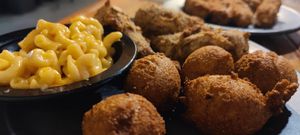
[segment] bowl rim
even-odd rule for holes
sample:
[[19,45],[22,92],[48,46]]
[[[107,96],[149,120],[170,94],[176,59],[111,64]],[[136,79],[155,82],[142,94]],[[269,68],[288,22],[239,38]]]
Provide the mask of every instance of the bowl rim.
[[[99,74],[95,76],[91,77],[88,80],[84,80],[65,85],[48,88],[43,90],[41,89],[14,89],[9,86],[0,86],[0,101],[18,101],[29,100],[42,99],[60,96],[65,95],[71,95],[72,93],[76,93],[84,91],[93,91],[93,89],[96,89],[109,82],[114,78],[122,74],[131,65],[135,58],[137,54],[137,47],[135,43],[126,34],[122,33],[123,35],[120,41],[119,41],[112,46],[115,47],[117,51],[119,46],[120,51],[119,57],[110,68]],[[5,34],[0,36],[0,48],[1,47],[20,41],[24,37],[35,27],[31,27],[33,28],[28,28],[11,32]],[[111,32],[117,31],[108,26],[104,26],[104,36]],[[4,49],[0,49],[1,52]]]

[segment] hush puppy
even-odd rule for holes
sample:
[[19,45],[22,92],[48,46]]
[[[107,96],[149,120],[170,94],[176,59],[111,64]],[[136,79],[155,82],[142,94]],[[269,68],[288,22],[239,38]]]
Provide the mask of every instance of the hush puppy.
[[128,92],[139,94],[145,97],[157,107],[160,112],[164,112],[171,109],[172,105],[176,101],[180,91],[181,82],[179,73],[174,63],[170,59],[163,55],[164,54],[159,53],[159,54],[150,55],[140,59],[136,60],[133,64],[129,72],[125,82],[125,90],[130,91]]
[[191,80],[204,75],[209,74],[211,75],[218,74],[222,75],[229,74],[233,71],[234,67],[234,62],[232,57],[230,53],[224,50],[224,49],[217,46],[207,46],[200,48],[195,51],[188,56],[183,65],[182,70],[183,73],[186,79],[190,79]]
[[163,119],[152,104],[147,100],[141,96],[133,94],[126,93],[124,94],[120,94],[109,97],[100,102],[92,107],[92,109],[85,113],[83,119],[82,125],[83,135],[122,135],[126,134],[135,135],[141,135],[145,134],[152,135],[163,135],[166,133],[165,124]]

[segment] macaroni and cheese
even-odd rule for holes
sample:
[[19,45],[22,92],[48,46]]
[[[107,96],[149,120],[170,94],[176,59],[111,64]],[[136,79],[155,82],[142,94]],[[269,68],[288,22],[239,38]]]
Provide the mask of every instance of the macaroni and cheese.
[[63,85],[82,80],[85,80],[102,72],[109,68],[113,62],[112,56],[114,52],[114,48],[112,48],[112,44],[117,41],[122,37],[122,33],[118,32],[113,32],[102,38],[104,30],[102,26],[96,19],[80,16],[71,20],[71,25],[68,27],[62,24],[48,22],[44,20],[39,20],[35,29],[30,32],[20,43],[19,41],[20,50],[15,52],[11,52],[7,50],[3,50],[0,54],[0,85],[9,85],[13,88],[21,89],[44,88]]

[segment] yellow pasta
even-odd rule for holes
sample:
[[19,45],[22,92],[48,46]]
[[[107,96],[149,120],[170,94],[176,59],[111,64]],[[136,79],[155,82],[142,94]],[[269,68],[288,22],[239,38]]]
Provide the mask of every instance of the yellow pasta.
[[19,41],[20,50],[15,52],[10,52],[4,49],[0,54],[0,85],[9,85],[13,88],[22,89],[45,88],[63,85],[82,80],[86,80],[106,70],[112,65],[113,61],[112,56],[115,50],[110,46],[122,37],[122,33],[118,32],[113,32],[104,37],[103,37],[103,27],[96,19],[80,16],[71,20],[71,25],[68,27],[64,25],[57,23],[48,22],[44,20],[39,20],[36,29],[32,30],[20,43]]

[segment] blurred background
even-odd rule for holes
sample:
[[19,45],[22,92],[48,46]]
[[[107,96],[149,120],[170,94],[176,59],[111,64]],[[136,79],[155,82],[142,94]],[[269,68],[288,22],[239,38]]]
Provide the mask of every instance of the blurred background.
[[35,25],[38,19],[42,18],[49,21],[57,21],[62,18],[86,6],[96,2],[98,0],[0,0],[0,35],[4,34],[5,33],[17,30],[24,28],[36,26]]

